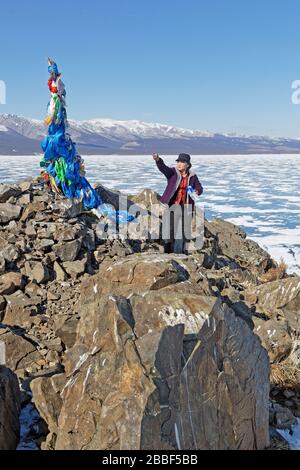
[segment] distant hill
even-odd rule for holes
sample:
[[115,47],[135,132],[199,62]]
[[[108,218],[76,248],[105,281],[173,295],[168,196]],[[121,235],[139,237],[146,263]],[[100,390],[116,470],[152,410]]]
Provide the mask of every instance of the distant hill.
[[[181,152],[187,152],[193,154],[238,154],[261,153],[300,153],[300,140],[287,138],[274,138],[263,136],[250,136],[230,134],[212,133],[206,131],[185,129],[161,124],[143,122],[138,120],[126,121],[121,121],[109,119],[95,119],[83,121],[69,121],[69,132],[76,143],[81,154],[145,154],[155,152],[166,154],[175,154]],[[30,155],[42,152],[40,144],[46,132],[46,128],[42,121],[3,113],[0,117],[0,155]]]

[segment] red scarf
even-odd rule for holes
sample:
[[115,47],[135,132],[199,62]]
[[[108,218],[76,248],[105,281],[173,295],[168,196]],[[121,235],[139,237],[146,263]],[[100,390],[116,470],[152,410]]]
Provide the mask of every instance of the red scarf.
[[178,205],[187,203],[187,189],[189,176],[188,172],[185,176],[181,176],[181,179],[180,184],[177,191],[172,199],[172,203],[178,204]]

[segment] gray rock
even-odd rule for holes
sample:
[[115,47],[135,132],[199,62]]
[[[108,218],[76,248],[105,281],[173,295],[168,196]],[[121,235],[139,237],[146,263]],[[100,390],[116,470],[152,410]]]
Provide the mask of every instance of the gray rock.
[[55,301],[60,299],[61,297],[61,295],[60,294],[49,291],[47,291],[47,300],[50,301]]
[[298,310],[300,306],[300,279],[299,275],[294,277],[289,277],[271,282],[266,283],[247,290],[245,294],[245,298],[249,303],[257,305],[257,307],[266,312],[270,312],[270,316],[275,309]]
[[19,421],[19,416],[21,405],[21,401],[18,380],[15,374],[7,368],[3,366],[0,366],[0,450],[15,450],[17,446],[19,439],[20,426]]
[[50,280],[50,273],[48,267],[46,266],[42,263],[35,263],[31,273],[30,275],[30,279],[37,282],[39,284],[43,284]]
[[13,294],[16,290],[21,289],[24,287],[24,279],[22,275],[22,274],[14,272],[9,272],[0,276],[0,295],[8,295]]
[[55,275],[55,279],[59,281],[66,281],[67,277],[68,277],[65,271],[64,271],[60,265],[56,260],[53,267]]
[[72,277],[70,278],[76,278],[84,273],[86,268],[87,262],[86,258],[82,260],[78,260],[74,261],[66,262],[63,263],[63,267],[67,273]]
[[14,204],[6,203],[0,203],[0,223],[6,223],[11,221],[12,220],[17,220],[21,217],[22,207],[19,206]]
[[63,343],[68,349],[74,346],[76,339],[77,325],[78,327],[79,319],[73,316],[69,318],[64,318],[60,325],[55,329],[56,335],[60,338]]
[[72,241],[78,238],[81,232],[81,230],[80,226],[76,225],[70,225],[66,226],[60,227],[54,232],[54,240],[64,242],[68,241]]
[[[269,367],[267,353],[246,323],[236,316],[234,312],[215,298],[199,294],[204,291],[192,279],[195,273],[188,257],[175,257],[178,264],[172,263],[173,255],[158,257],[141,256],[132,256],[128,262],[123,261],[103,267],[102,284],[98,275],[84,281],[79,308],[80,316],[75,344],[66,352],[64,360],[66,382],[60,394],[62,400],[61,409],[56,422],[50,417],[51,432],[57,434],[56,449],[172,449],[263,449],[269,444],[268,419]],[[37,403],[37,407],[42,413],[42,405]]]
[[85,211],[83,201],[79,199],[72,199],[72,200],[61,197],[58,197],[58,198],[54,204],[52,204],[52,208],[53,212],[58,213],[60,217],[70,219],[78,216],[84,212]]
[[255,310],[255,315],[259,318],[254,319],[256,326],[256,332],[261,338],[264,345],[268,349],[271,362],[278,362],[283,359],[289,358],[290,362],[297,367],[300,362],[300,358],[299,354],[300,350],[296,351],[297,345],[295,340],[298,336],[300,329],[300,319],[299,315],[300,301],[300,277],[297,276],[266,283],[255,287],[248,288],[245,292],[245,300],[248,305]]
[[232,260],[238,267],[247,268],[254,273],[263,273],[268,269],[275,265],[269,254],[256,243],[250,239],[246,239],[246,233],[237,226],[229,222],[219,219],[215,219],[211,222],[205,221],[205,225],[206,235],[216,237],[216,247],[217,255],[225,256],[228,260]]
[[26,179],[28,180],[24,180],[19,183],[19,186],[22,192],[28,191],[33,189],[35,182],[33,179]]
[[[118,210],[119,206],[120,198],[122,198],[122,194],[118,191],[110,189],[100,184],[99,184],[95,186],[95,191],[99,194],[103,202],[109,204]],[[125,201],[126,197],[125,198],[123,194],[123,201]]]
[[28,194],[24,194],[20,197],[18,199],[18,204],[22,206],[25,206],[31,203],[32,201],[31,195],[30,193]]
[[3,313],[5,309],[6,303],[6,302],[2,295],[0,295],[0,322],[1,320],[1,316]]
[[89,252],[94,251],[96,247],[95,234],[93,230],[91,229],[86,229],[85,232],[83,239],[83,247]]
[[0,203],[5,203],[12,197],[17,197],[21,192],[20,188],[14,185],[15,186],[10,186],[6,184],[0,184]]
[[79,240],[74,240],[69,242],[61,243],[57,244],[53,246],[53,250],[56,255],[60,260],[64,262],[69,261],[75,261],[80,251],[82,242],[78,239]]
[[26,224],[25,233],[29,238],[35,238],[37,234],[35,227],[35,222],[32,220],[28,220]]
[[25,293],[30,297],[32,298],[39,297],[43,300],[47,299],[46,298],[47,293],[46,289],[45,289],[37,284],[36,282],[31,282],[25,286]]
[[[149,290],[155,290],[170,285],[187,280],[190,276],[185,267],[189,263],[189,259],[186,255],[173,256],[162,254],[144,254],[140,256],[132,255],[125,258],[109,264],[104,264],[100,266],[99,273],[94,276],[92,283],[87,283],[82,286],[82,293],[86,287],[93,296],[93,289],[104,294],[112,291],[112,284],[114,287],[114,291],[121,295],[128,295],[132,292],[143,292]],[[103,282],[104,278],[106,282]]]
[[253,321],[255,326],[254,331],[260,338],[264,347],[265,347],[269,354],[270,363],[279,362],[289,356],[292,350],[293,342],[289,329],[288,325],[286,321],[265,320],[257,317],[253,317]]
[[41,239],[37,245],[37,249],[39,249],[43,251],[47,251],[51,249],[51,248],[54,244],[54,241],[50,239]]
[[0,251],[0,274],[4,273],[5,271],[5,260],[3,255]]
[[160,200],[160,195],[156,192],[152,190],[147,188],[148,189],[143,189],[141,192],[136,195],[135,195],[130,198],[133,203],[145,209],[150,212],[153,207],[154,203],[155,204],[159,206],[161,205]]
[[11,244],[7,244],[2,250],[1,253],[4,259],[10,263],[15,261],[19,259],[20,255],[20,253],[17,247]]
[[60,338],[56,338],[44,342],[47,348],[51,350],[56,351],[56,352],[61,353],[63,349]]
[[39,202],[33,201],[35,202],[30,203],[25,209],[20,220],[23,222],[26,222],[31,219],[35,218],[35,221],[37,221],[41,218],[43,218],[44,217],[40,214],[47,208],[47,206],[45,202]]
[[51,241],[54,237],[55,232],[57,229],[57,224],[55,223],[47,222],[43,222],[39,224],[38,225],[38,237],[42,239],[51,239]]
[[[6,193],[0,207],[23,205],[23,217],[2,220],[0,211],[0,276],[5,270],[18,271],[29,284],[0,282],[0,320],[11,326],[12,331],[0,329],[8,347],[10,365],[27,384],[37,374],[42,376],[33,387],[36,406],[49,424],[49,434],[43,448],[48,449],[196,449],[258,449],[268,445],[267,427],[268,363],[265,347],[272,363],[280,362],[296,368],[300,363],[299,318],[300,278],[295,276],[264,284],[263,274],[273,265],[272,259],[237,226],[221,220],[205,221],[205,237],[203,249],[188,255],[163,254],[169,248],[159,237],[154,243],[148,240],[148,228],[139,240],[133,241],[137,224],[129,224],[128,235],[121,240],[115,235],[104,240],[97,230],[98,221],[91,212],[84,210],[81,200],[69,200],[29,182],[21,185],[22,194]],[[160,228],[160,213],[153,213],[153,202],[159,206],[159,196],[151,190],[144,190],[126,203],[145,207],[139,220],[149,221],[150,211]],[[96,187],[104,201],[118,207],[119,193],[100,186]],[[269,417],[275,426],[277,417],[285,425],[293,422],[290,416],[283,416],[272,406]],[[292,403],[295,399],[279,394],[275,399]],[[23,338],[13,332],[22,332]]]
[[284,397],[288,399],[289,399],[295,396],[295,393],[293,391],[289,390],[284,390],[283,393]]
[[274,422],[277,428],[282,429],[286,429],[291,427],[296,421],[296,419],[292,412],[291,412],[289,408],[285,407],[282,406],[275,402],[273,406],[274,410]]
[[17,335],[10,331],[6,331],[5,333],[1,335],[1,341],[5,342],[6,352],[6,366],[15,371],[24,368],[30,367],[34,363],[41,359],[42,357],[33,344],[21,336]]
[[57,374],[50,377],[46,377],[44,378],[40,377],[35,379],[31,381],[30,385],[31,391],[33,395],[33,401],[39,409],[41,415],[46,422],[47,422],[50,429],[56,428],[59,414],[62,404],[62,400],[60,396],[60,391],[62,388],[65,381],[63,374]]

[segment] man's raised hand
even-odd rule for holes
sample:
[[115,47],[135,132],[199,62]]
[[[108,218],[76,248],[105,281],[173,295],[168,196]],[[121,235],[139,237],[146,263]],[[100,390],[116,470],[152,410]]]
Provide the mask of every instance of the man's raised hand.
[[156,161],[158,161],[160,158],[158,154],[157,153],[153,153],[153,159]]

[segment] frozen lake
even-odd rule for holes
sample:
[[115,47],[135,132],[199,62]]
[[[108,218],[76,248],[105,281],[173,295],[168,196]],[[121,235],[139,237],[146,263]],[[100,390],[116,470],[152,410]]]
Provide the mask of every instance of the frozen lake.
[[[300,155],[203,156],[192,156],[193,167],[204,187],[203,200],[207,218],[221,217],[243,227],[248,235],[271,253],[278,261],[282,256],[289,266],[289,272],[296,272],[300,274]],[[165,185],[165,177],[159,173],[151,156],[115,156],[91,156],[85,157],[87,176],[92,183],[100,182],[107,186],[130,194],[138,192],[144,188],[151,188],[161,193]],[[40,156],[0,156],[0,181],[15,182],[32,175],[38,175],[40,170],[39,165]],[[174,164],[175,156],[168,156],[163,159],[169,164]]]

